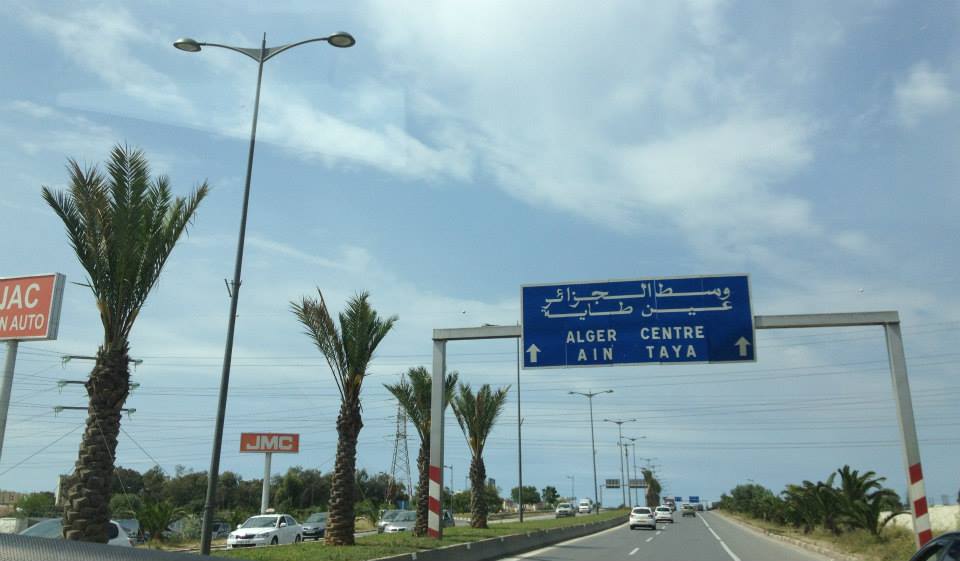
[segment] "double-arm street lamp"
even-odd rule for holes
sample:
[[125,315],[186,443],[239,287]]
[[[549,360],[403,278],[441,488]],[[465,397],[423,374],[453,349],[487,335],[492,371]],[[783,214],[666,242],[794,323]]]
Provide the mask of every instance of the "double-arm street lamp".
[[594,422],[593,415],[592,398],[597,395],[608,393],[613,393],[613,390],[608,389],[603,391],[595,392],[581,392],[571,391],[567,393],[570,395],[579,395],[587,397],[589,402],[592,452],[593,472],[593,485],[596,513],[599,514],[600,507],[596,465],[596,456],[594,432]]
[[173,44],[176,48],[188,52],[199,52],[204,47],[218,47],[238,52],[251,58],[258,63],[258,70],[256,88],[241,215],[233,281],[230,292],[231,300],[215,430],[213,447],[203,514],[201,537],[201,555],[209,555],[211,542],[211,528],[219,469],[226,401],[228,390],[236,318],[241,281],[241,274],[252,170],[263,68],[266,61],[285,51],[304,44],[315,42],[326,42],[334,47],[345,48],[353,46],[356,41],[348,32],[338,32],[329,36],[314,38],[275,47],[266,47],[266,34],[264,34],[260,48],[244,48],[214,43],[200,42],[190,38],[177,39]]
[[[618,442],[619,449],[625,451],[623,445],[622,424],[630,422],[635,422],[638,420],[634,418],[632,419],[604,419],[604,422],[609,422],[617,424],[619,433]],[[624,460],[618,449],[618,456],[620,454],[621,479],[621,483],[623,498],[623,506],[629,506],[629,501],[626,487],[624,484]]]

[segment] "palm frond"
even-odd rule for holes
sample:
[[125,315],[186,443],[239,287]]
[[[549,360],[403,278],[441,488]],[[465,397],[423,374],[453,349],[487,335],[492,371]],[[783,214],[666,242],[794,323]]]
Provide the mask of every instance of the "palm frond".
[[304,297],[300,303],[292,302],[291,309],[302,324],[307,328],[305,332],[310,337],[327,360],[344,401],[358,402],[363,380],[367,369],[377,347],[396,322],[398,317],[381,318],[369,303],[369,294],[365,292],[350,299],[345,310],[338,315],[339,327],[335,324],[318,287],[319,299]]
[[46,187],[42,187],[42,196],[64,223],[71,245],[88,276],[89,283],[99,308],[107,342],[111,344],[125,342],[138,314],[177,242],[195,216],[199,204],[210,191],[205,182],[186,197],[171,197],[167,178],[160,178],[151,184],[147,159],[141,151],[118,145],[113,150],[107,165],[107,176],[103,175],[96,166],[84,170],[75,160],[69,160],[67,166],[71,184],[66,192],[56,192]]
[[459,384],[459,393],[453,397],[452,403],[455,416],[466,438],[472,453],[475,458],[481,457],[488,436],[496,420],[503,408],[510,386],[503,387],[493,391],[489,384],[484,384],[475,395],[469,385]]
[[[395,384],[384,384],[385,388],[394,396],[416,429],[422,441],[428,441],[430,436],[431,411],[432,399],[432,376],[424,366],[410,368],[403,379]],[[458,372],[450,372],[445,377],[443,410],[451,401],[458,378]]]
[[344,385],[348,375],[348,363],[344,351],[341,334],[332,319],[322,294],[318,287],[319,298],[302,297],[301,303],[291,302],[291,308],[295,316],[305,328],[305,334],[310,337],[326,359],[334,377],[341,399],[345,399]]

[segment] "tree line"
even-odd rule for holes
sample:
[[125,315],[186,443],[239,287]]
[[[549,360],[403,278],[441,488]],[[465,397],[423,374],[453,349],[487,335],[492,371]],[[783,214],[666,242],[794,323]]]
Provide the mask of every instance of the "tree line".
[[[828,476],[825,480],[814,482],[806,480],[799,484],[790,484],[778,495],[758,484],[737,485],[729,494],[723,494],[719,503],[720,508],[747,515],[755,518],[801,529],[805,533],[810,533],[816,528],[821,528],[836,535],[855,530],[864,530],[877,537],[883,528],[895,516],[906,512],[896,492],[882,485],[887,478],[880,477],[873,471],[860,472],[845,465]],[[882,511],[891,511],[886,517],[881,518]]]
[[[73,159],[68,160],[68,188],[60,191],[43,186],[40,195],[64,225],[69,242],[83,270],[101,321],[103,338],[85,388],[88,395],[88,414],[73,473],[65,487],[64,538],[106,543],[111,512],[115,470],[115,459],[122,411],[130,390],[130,333],[177,242],[187,232],[210,189],[205,181],[185,197],[174,197],[167,176],[152,176],[146,156],[139,150],[119,144],[113,148],[104,172],[97,166],[83,168]],[[399,319],[395,316],[381,317],[369,302],[369,293],[361,292],[349,300],[341,313],[332,314],[319,288],[316,298],[306,296],[290,304],[291,311],[327,362],[341,399],[335,427],[338,436],[334,468],[324,489],[329,516],[325,538],[327,545],[353,545],[360,488],[356,463],[358,437],[362,427],[362,387],[376,349]],[[482,455],[486,441],[503,407],[510,386],[494,389],[486,384],[474,391],[469,384],[458,384],[456,372],[448,374],[444,386],[444,407],[450,403],[472,455],[470,470],[472,526],[484,529],[491,506],[486,489],[486,470]],[[389,387],[414,423],[422,442],[418,458],[417,521],[415,535],[426,533],[430,408],[430,375],[423,367],[410,369],[407,380]],[[178,500],[151,500],[147,519],[173,516],[171,509],[196,509],[206,490],[192,487],[188,503],[178,507]],[[218,502],[213,508],[229,505],[231,478],[223,486],[214,472]],[[192,478],[176,477],[178,486],[182,479],[203,480],[201,473]]]

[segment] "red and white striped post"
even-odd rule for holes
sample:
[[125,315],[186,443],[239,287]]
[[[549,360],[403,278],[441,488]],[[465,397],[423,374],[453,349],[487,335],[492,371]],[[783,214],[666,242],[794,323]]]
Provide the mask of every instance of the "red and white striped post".
[[909,491],[914,520],[917,543],[921,547],[933,538],[930,518],[926,496],[921,464],[917,463],[909,467],[910,482]]
[[431,415],[429,485],[428,536],[436,539],[442,538],[441,513],[441,506],[443,483],[443,440],[444,435],[443,402],[443,394],[445,374],[445,355],[446,341],[434,339],[432,378]]
[[908,499],[913,517],[915,537],[918,548],[930,541],[933,537],[926,495],[911,396],[907,374],[905,357],[899,321],[884,324],[891,373],[903,446],[905,465],[909,483],[908,491],[909,495]]

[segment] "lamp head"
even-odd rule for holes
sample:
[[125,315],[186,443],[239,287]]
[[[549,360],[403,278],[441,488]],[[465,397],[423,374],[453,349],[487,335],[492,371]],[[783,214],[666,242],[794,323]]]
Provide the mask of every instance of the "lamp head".
[[181,38],[176,40],[173,44],[173,46],[181,50],[188,52],[198,52],[202,49],[200,43],[195,40],[191,38]]
[[340,31],[328,36],[327,40],[330,45],[340,48],[348,48],[355,45],[356,41],[352,35],[346,32]]

